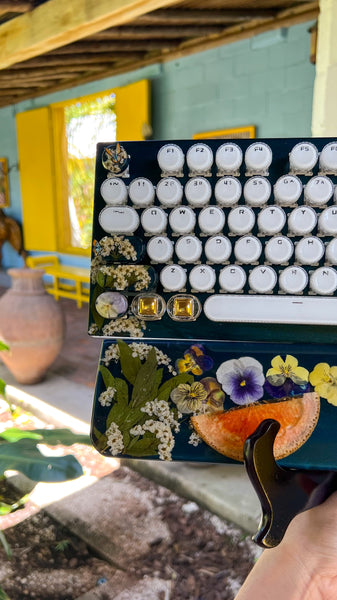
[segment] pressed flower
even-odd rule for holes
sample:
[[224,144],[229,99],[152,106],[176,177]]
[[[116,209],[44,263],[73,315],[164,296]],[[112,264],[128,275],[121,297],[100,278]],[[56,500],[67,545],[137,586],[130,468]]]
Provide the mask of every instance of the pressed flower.
[[175,365],[177,370],[179,373],[190,372],[195,375],[202,375],[206,371],[210,370],[213,366],[213,359],[209,356],[204,353],[204,347],[199,344],[195,344],[188,349],[184,354],[183,358],[177,360]]
[[215,378],[211,377],[205,377],[200,382],[204,387],[207,393],[207,396],[203,404],[203,412],[211,413],[212,412],[223,412],[223,403],[225,398],[225,394],[221,388],[221,386]]
[[241,405],[252,403],[260,399],[264,394],[263,386],[265,379],[263,373],[262,365],[255,359],[251,357],[240,357],[242,358],[229,360],[222,363],[219,367],[216,373],[217,380],[221,383],[222,388],[234,403]]
[[318,363],[310,374],[309,379],[310,383],[314,386],[315,392],[320,396],[335,406],[337,406],[337,366],[331,366],[327,363]]
[[199,411],[202,407],[203,403],[206,399],[208,395],[207,391],[201,382],[195,382],[190,385],[188,384],[180,384],[175,388],[172,391],[170,395],[171,399],[176,405],[179,411],[184,414],[193,413]]
[[298,361],[293,355],[287,355],[284,361],[279,354],[271,360],[272,367],[267,371],[266,376],[268,382],[275,386],[280,386],[285,383],[286,379],[290,379],[295,385],[302,385],[309,380],[309,371],[303,367],[298,366]]

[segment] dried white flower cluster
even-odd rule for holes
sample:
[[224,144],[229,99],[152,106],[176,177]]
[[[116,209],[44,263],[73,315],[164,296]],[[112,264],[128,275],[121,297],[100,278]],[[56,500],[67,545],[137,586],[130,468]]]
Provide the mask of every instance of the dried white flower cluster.
[[146,324],[135,317],[130,317],[126,319],[122,318],[114,319],[110,321],[103,327],[102,331],[103,335],[108,336],[113,336],[119,333],[128,333],[132,337],[142,337],[143,333],[142,329],[146,329]]
[[[159,420],[149,419],[142,425],[137,425],[130,430],[130,435],[144,435],[146,431],[154,434],[159,441],[158,450],[158,455],[161,460],[172,460],[171,452],[174,446],[175,442],[172,431],[178,433],[180,429],[180,424],[174,417],[173,413],[170,409],[168,402],[156,399],[147,403],[140,410],[151,416],[155,416]],[[178,412],[178,418],[181,418],[181,414]]]
[[94,285],[97,281],[97,275],[100,269],[103,265],[103,260],[101,256],[97,255],[91,262],[91,271],[90,278],[91,276],[91,281]]
[[98,398],[98,400],[102,406],[111,406],[112,400],[116,392],[116,389],[110,386],[103,392],[102,392]]
[[119,454],[124,450],[123,436],[117,424],[112,422],[110,426],[106,431],[107,441],[107,445],[109,446],[110,452],[114,457]]
[[192,432],[189,438],[188,443],[195,447],[199,445],[200,444],[202,440],[200,436],[195,432]]
[[98,331],[98,327],[95,323],[91,323],[91,324],[88,330],[89,335],[93,335],[97,333]]
[[148,272],[148,267],[141,265],[120,265],[116,266],[103,266],[100,268],[100,272],[105,275],[113,277],[113,288],[119,291],[124,290],[130,286],[130,280],[132,280],[132,285],[136,291],[147,289],[151,281],[151,278]]
[[137,259],[137,254],[131,242],[123,236],[115,236],[111,237],[109,236],[105,236],[98,242],[101,248],[101,252],[100,252],[102,256],[108,256],[115,252],[129,260],[136,261]]
[[[146,359],[151,349],[154,348],[155,350],[158,367],[159,365],[167,366],[169,372],[174,376],[177,374],[172,365],[171,364],[171,358],[155,346],[147,344],[143,342],[134,342],[128,345],[132,352],[133,357],[137,356],[142,360]],[[119,348],[117,344],[112,344],[106,349],[103,362],[107,367],[112,360],[118,362],[120,358]]]

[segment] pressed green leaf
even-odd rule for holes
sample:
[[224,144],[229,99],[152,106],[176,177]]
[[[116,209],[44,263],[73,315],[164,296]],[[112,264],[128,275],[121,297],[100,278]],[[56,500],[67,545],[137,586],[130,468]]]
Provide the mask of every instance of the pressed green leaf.
[[157,392],[161,383],[163,375],[163,368],[161,368],[157,370],[156,375],[156,382]]
[[0,475],[4,475],[6,470],[16,470],[21,472],[33,481],[54,482],[66,481],[77,478],[83,474],[82,468],[74,456],[70,455],[62,457],[57,457],[43,456],[36,446],[36,440],[27,439],[23,439],[13,443],[5,443],[0,445]]
[[105,286],[106,278],[104,274],[100,271],[98,271],[96,277],[97,284],[102,288],[106,287]]
[[127,450],[127,452],[130,450],[133,456],[149,456],[157,454],[158,444],[158,440],[151,438],[147,438],[143,437],[143,438],[138,440],[137,443],[133,444],[132,448],[130,449],[130,444]]
[[128,394],[129,392],[127,383],[122,379],[118,378],[115,378],[114,386],[116,390],[116,394],[115,395],[116,401],[120,407],[121,408],[126,408],[128,404]]
[[100,365],[99,370],[102,376],[104,384],[106,388],[111,387],[115,388],[115,379],[107,367]]
[[108,414],[106,422],[106,428],[108,429],[113,422],[117,424],[119,428],[122,428],[122,426],[125,420],[126,412],[126,408],[122,406],[120,406],[117,402],[115,403],[114,403]]
[[94,428],[94,439],[95,437],[94,444],[95,448],[100,452],[104,450],[106,448],[107,444],[107,437],[106,435],[99,432],[97,428]]
[[187,383],[192,384],[194,380],[193,375],[187,373],[183,373],[169,379],[165,382],[162,385],[159,389],[157,396],[158,400],[168,400],[170,396],[171,391],[181,383]]
[[91,440],[89,435],[73,433],[71,430],[64,428],[65,429],[60,428],[58,429],[36,429],[32,432],[40,435],[43,439],[38,443],[44,443],[48,445],[56,445],[61,444],[66,446],[70,446],[74,444],[80,444],[91,445]]
[[155,350],[153,347],[150,351],[146,360],[139,370],[135,381],[132,396],[132,406],[137,407],[154,398],[157,391],[157,376],[156,372],[157,362]]
[[128,344],[119,339],[118,344],[120,354],[120,358],[121,370],[126,379],[133,385],[134,385],[138,372],[142,365],[140,358],[137,355],[136,357],[132,356],[132,351]]
[[1,378],[0,381],[0,395],[4,397],[5,399],[5,392],[6,384]]
[[9,428],[4,431],[0,433],[0,437],[7,441],[12,443],[17,441],[21,439],[28,438],[42,441],[42,436],[35,431],[23,430],[16,428]]
[[124,427],[127,429],[133,428],[132,427],[137,424],[141,424],[150,417],[147,417],[149,416],[138,408],[132,408],[134,409],[129,409],[126,414],[124,421]]

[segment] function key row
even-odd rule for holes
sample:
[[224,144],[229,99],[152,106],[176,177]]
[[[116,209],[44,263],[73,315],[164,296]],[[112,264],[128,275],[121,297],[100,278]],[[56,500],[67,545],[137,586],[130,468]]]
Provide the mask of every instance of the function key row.
[[[232,142],[222,144],[217,150],[214,157],[212,149],[206,143],[196,143],[190,146],[185,156],[181,147],[176,144],[166,144],[161,147],[157,155],[158,164],[163,174],[177,174],[181,175],[185,160],[190,173],[210,173],[214,160],[220,174],[225,173],[237,173],[244,162],[247,175],[257,173],[268,174],[268,170],[273,160],[273,153],[271,148],[267,143],[257,141],[248,146],[244,155],[240,146]],[[290,173],[309,174],[319,161],[319,167],[322,172],[331,173],[337,173],[337,141],[325,145],[320,154],[314,144],[310,142],[301,142],[296,144],[289,153]]]
[[[156,196],[161,205],[168,207],[173,207],[181,204],[184,194],[187,201],[191,206],[200,207],[207,205],[214,194],[215,199],[218,204],[225,207],[231,207],[238,203],[243,195],[245,203],[254,207],[259,207],[265,205],[271,197],[272,187],[268,179],[261,176],[255,176],[248,179],[243,187],[238,178],[231,176],[226,176],[219,179],[214,187],[214,192],[208,179],[200,176],[191,178],[186,184],[184,188],[177,178],[171,177],[164,178],[155,187],[149,179],[141,177],[132,180],[128,188],[120,178],[108,178],[102,184],[100,190],[102,197],[107,204],[118,206],[127,204],[129,198],[136,208],[143,208],[153,205]],[[284,206],[291,206],[299,200],[304,188],[304,203],[316,207],[325,206],[334,195],[334,200],[337,204],[337,194],[335,186],[329,177],[323,176],[312,177],[304,187],[297,175],[284,175],[277,180],[273,189],[275,203]]]

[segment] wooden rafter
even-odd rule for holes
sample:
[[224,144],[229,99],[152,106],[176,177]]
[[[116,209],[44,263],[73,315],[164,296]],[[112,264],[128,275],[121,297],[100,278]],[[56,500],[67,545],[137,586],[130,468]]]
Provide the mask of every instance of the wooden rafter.
[[106,40],[123,40],[134,39],[132,40],[145,39],[176,39],[188,37],[205,36],[219,33],[223,30],[223,26],[219,25],[205,25],[201,24],[197,26],[169,26],[143,27],[140,26],[112,28],[99,32],[94,35],[86,39],[91,40],[99,41]]
[[277,10],[263,10],[259,9],[247,10],[183,10],[179,9],[157,10],[154,12],[148,13],[138,18],[138,22],[142,25],[152,25],[161,24],[172,25],[174,24],[179,25],[194,24],[198,25],[203,24],[223,24],[237,22],[248,21],[254,19],[269,19],[277,14]]
[[9,13],[24,13],[28,11],[32,8],[32,4],[29,0],[25,1],[20,1],[0,0],[0,15],[3,15]]

